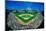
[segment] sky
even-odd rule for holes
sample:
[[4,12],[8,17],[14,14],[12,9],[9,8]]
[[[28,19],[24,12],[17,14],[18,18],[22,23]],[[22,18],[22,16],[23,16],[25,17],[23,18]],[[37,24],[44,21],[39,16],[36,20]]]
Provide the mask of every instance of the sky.
[[10,10],[15,9],[19,10],[22,9],[27,9],[28,8],[40,10],[42,11],[44,8],[44,4],[43,3],[35,2],[31,2],[19,1],[7,1],[6,4],[6,8]]

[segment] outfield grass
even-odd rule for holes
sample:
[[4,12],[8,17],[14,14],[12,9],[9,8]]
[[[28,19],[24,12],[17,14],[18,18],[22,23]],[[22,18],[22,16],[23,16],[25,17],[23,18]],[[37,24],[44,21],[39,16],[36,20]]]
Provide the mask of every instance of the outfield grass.
[[26,23],[33,19],[35,16],[36,15],[28,14],[18,14],[20,13],[16,14],[16,16],[22,20],[22,21]]
[[36,16],[37,12],[33,12],[29,13],[30,12],[22,13],[18,13],[14,12],[15,16],[16,16],[22,20],[22,21],[26,23],[30,21],[31,20]]

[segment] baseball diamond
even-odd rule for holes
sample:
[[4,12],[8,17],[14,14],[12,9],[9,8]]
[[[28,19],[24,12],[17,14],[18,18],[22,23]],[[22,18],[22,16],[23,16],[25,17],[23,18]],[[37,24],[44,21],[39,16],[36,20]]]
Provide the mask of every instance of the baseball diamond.
[[36,17],[34,16],[36,16],[38,12],[36,11],[32,11],[30,12],[25,10],[25,13],[20,13],[19,11],[17,12],[15,11],[13,12],[16,17],[16,19],[21,23],[19,24],[26,25],[27,25],[32,22],[32,19]]

